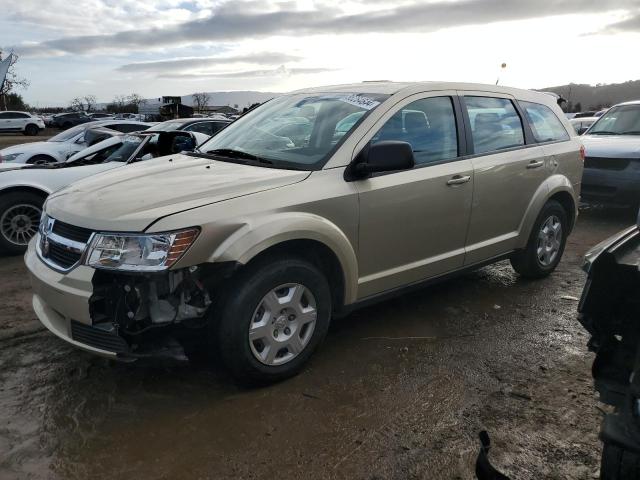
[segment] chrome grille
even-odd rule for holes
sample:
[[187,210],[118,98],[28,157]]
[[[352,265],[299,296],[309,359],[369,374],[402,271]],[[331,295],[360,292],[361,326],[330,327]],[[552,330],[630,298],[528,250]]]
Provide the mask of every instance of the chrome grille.
[[76,227],[47,217],[41,226],[37,246],[37,251],[41,259],[48,265],[55,270],[68,271],[78,265],[82,259],[84,253],[93,233],[92,231],[81,227]]

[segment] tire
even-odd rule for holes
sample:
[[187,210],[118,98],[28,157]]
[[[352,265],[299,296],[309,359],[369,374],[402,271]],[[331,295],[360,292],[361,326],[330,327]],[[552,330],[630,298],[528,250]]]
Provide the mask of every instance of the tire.
[[37,232],[41,212],[45,197],[31,192],[15,192],[0,196],[0,250],[3,254],[16,255],[26,252],[28,242]]
[[604,443],[601,462],[600,477],[601,480],[623,480],[640,478],[640,456],[636,453],[625,450],[613,444]]
[[38,135],[39,131],[39,129],[37,125],[33,124],[28,124],[25,128],[24,133],[25,135],[30,136],[34,136]]
[[30,158],[26,163],[28,164],[35,165],[43,165],[51,163],[56,163],[56,160],[54,158],[47,155],[34,155],[36,156]]
[[[553,272],[557,266],[563,254],[569,229],[567,213],[560,203],[554,200],[549,200],[542,208],[535,222],[525,249],[514,254],[511,258],[511,265],[518,274],[526,278],[543,278]],[[548,243],[540,238],[544,233],[545,227],[551,236],[547,238]],[[558,223],[561,229],[559,235],[553,229]],[[543,254],[539,255],[539,249],[541,240],[544,244],[542,246]],[[555,251],[555,255],[551,255],[551,251]],[[552,229],[549,223],[549,220],[553,225]],[[548,249],[547,245],[554,245]]]
[[[298,373],[325,337],[329,326],[332,308],[332,300],[328,282],[316,267],[306,261],[295,258],[274,258],[261,260],[249,265],[230,282],[213,314],[211,341],[218,349],[224,364],[239,383],[246,385],[265,385],[292,377]],[[285,302],[287,298],[298,299],[290,302],[298,306],[294,308]],[[251,326],[254,330],[254,341],[250,341],[249,330]],[[284,295],[275,300],[269,295]],[[264,322],[253,323],[259,316]],[[267,305],[277,305],[275,309],[267,308]],[[272,315],[280,310],[278,317]]]

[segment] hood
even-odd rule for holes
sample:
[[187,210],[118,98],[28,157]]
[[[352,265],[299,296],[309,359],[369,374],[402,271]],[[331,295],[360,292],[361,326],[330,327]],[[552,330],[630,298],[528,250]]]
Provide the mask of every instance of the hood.
[[22,163],[16,163],[10,162],[8,163],[0,163],[0,173],[15,170],[32,168],[32,165],[30,165]]
[[50,216],[70,224],[95,230],[140,232],[144,230],[157,219],[186,210],[300,182],[309,176],[311,172],[278,169],[244,165],[182,155],[174,155],[138,163],[77,182],[49,197],[47,204],[47,212]]
[[48,142],[41,141],[37,142],[33,142],[16,145],[5,148],[0,151],[4,155],[16,153],[25,153],[33,151],[39,151],[45,148],[49,148],[55,142]]
[[640,158],[640,136],[634,135],[589,135],[587,134],[580,137],[585,147],[586,156],[591,157],[622,158]]

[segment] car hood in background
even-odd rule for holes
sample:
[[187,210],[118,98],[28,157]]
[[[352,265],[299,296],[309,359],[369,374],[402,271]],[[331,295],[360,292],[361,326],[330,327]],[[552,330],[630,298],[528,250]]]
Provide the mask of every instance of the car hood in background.
[[587,135],[580,137],[584,144],[586,156],[591,157],[622,158],[640,158],[640,136],[636,135]]
[[47,142],[42,141],[38,142],[33,142],[16,145],[4,148],[0,151],[3,155],[7,155],[15,153],[27,153],[36,151],[41,151],[44,149],[49,150],[52,146],[57,144],[61,145],[66,142]]
[[0,163],[0,173],[14,170],[18,170],[27,169],[32,167],[32,165],[21,163],[17,163],[10,162],[6,163]]
[[159,218],[186,210],[300,182],[309,176],[311,172],[269,168],[231,163],[178,154],[138,163],[75,183],[51,196],[47,204],[47,214],[67,223],[95,230],[141,232]]

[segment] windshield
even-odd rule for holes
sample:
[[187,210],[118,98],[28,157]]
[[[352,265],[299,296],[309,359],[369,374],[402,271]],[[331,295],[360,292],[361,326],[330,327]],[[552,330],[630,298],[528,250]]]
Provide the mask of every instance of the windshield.
[[[69,141],[75,138],[79,134],[84,132],[89,126],[87,123],[80,125],[68,129],[54,136],[47,140],[49,142],[64,142]],[[94,126],[93,124],[90,126]]]
[[123,142],[117,149],[106,158],[105,162],[117,161],[118,162],[127,162],[132,155],[141,145],[145,138],[141,136],[128,135],[124,137]]
[[640,104],[634,105],[623,105],[612,108],[605,113],[600,118],[586,133],[590,135],[640,135]]
[[166,121],[153,126],[148,129],[155,131],[169,131],[180,130],[183,126],[185,122],[181,121]]
[[316,94],[295,94],[282,96],[266,103],[240,118],[199,147],[199,153],[210,153],[218,156],[257,162],[283,168],[313,170],[322,168],[336,147],[370,111],[377,107],[389,95],[350,93],[320,93]]

